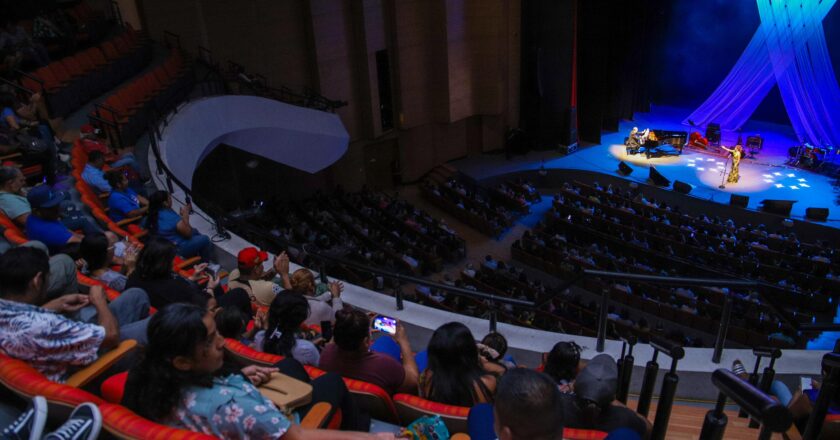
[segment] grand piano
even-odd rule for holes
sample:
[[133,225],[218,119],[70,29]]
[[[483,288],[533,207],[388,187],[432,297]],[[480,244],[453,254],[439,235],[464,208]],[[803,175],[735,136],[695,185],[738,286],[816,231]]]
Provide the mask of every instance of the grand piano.
[[688,139],[688,133],[685,131],[673,131],[657,129],[649,129],[648,134],[642,143],[640,139],[630,139],[629,137],[625,139],[625,144],[627,148],[627,154],[645,154],[648,158],[653,157],[671,156],[681,154],[682,150]]

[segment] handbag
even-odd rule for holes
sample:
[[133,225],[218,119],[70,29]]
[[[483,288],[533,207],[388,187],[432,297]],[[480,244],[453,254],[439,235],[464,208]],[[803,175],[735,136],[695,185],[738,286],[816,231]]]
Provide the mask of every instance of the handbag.
[[278,406],[281,411],[288,412],[311,402],[313,389],[311,385],[281,373],[275,372],[271,374],[271,379],[259,387],[259,392]]
[[39,138],[26,133],[19,133],[15,135],[16,144],[21,151],[28,154],[39,154],[47,152],[49,149],[49,144],[43,140]]

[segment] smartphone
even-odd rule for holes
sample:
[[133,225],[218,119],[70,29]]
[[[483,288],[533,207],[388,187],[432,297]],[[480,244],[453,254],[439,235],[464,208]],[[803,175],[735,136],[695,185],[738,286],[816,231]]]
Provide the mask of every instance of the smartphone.
[[396,334],[396,325],[397,323],[396,319],[392,318],[382,315],[377,315],[374,319],[372,324],[374,329],[379,330],[392,335]]
[[321,327],[321,334],[325,341],[330,341],[332,338],[333,334],[331,321],[321,321],[320,325]]
[[803,391],[813,389],[812,380],[812,378],[803,376],[800,377],[801,388]]

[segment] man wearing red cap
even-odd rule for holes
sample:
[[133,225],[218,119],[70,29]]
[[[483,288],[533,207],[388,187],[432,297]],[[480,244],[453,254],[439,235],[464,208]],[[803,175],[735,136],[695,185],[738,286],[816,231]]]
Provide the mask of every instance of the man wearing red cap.
[[[253,247],[249,247],[241,250],[238,254],[238,267],[229,274],[229,289],[242,288],[248,293],[252,301],[262,306],[269,306],[277,294],[283,290],[291,288],[289,276],[289,259],[285,251],[276,256],[273,262],[273,270],[265,271],[262,263],[268,259],[268,253]],[[279,285],[274,281],[275,275],[280,275],[283,285]]]

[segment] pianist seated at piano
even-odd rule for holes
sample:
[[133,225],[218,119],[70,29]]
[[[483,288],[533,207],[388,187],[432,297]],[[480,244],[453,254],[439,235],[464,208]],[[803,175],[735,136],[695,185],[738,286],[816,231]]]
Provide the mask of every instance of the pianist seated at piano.
[[640,132],[637,127],[633,127],[628,137],[625,141],[626,151],[627,154],[644,154],[649,158],[653,157],[672,156],[681,154],[683,146],[687,139],[687,133],[684,131],[671,131],[656,129],[646,129]]

